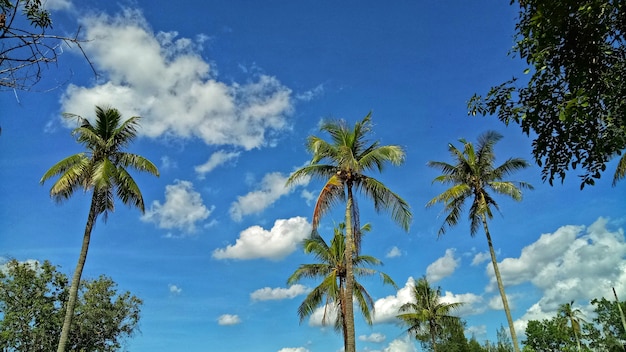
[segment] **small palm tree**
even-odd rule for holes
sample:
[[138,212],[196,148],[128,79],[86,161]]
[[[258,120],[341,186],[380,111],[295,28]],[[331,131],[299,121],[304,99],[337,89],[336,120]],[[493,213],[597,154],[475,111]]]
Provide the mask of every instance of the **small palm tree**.
[[409,302],[402,305],[398,311],[402,314],[397,315],[404,325],[408,325],[407,331],[415,335],[416,339],[425,342],[430,338],[430,342],[434,352],[437,352],[437,341],[444,330],[444,326],[451,326],[458,323],[459,318],[450,314],[450,312],[460,307],[463,303],[459,302],[453,303],[440,302],[441,291],[440,287],[433,289],[425,277],[421,277],[417,282],[413,284],[412,291],[413,302]]
[[499,270],[490,232],[488,226],[487,220],[493,217],[492,208],[499,210],[498,204],[492,197],[491,192],[507,196],[517,201],[522,199],[521,188],[532,189],[531,185],[525,182],[509,181],[504,181],[503,178],[518,170],[528,167],[529,163],[520,158],[510,158],[498,167],[494,165],[495,160],[494,145],[503,137],[495,131],[489,131],[479,136],[476,149],[473,144],[462,139],[463,149],[461,150],[449,143],[449,150],[455,162],[451,164],[446,162],[430,161],[428,166],[438,169],[443,173],[432,181],[452,186],[428,202],[426,206],[430,207],[437,203],[443,203],[446,216],[443,224],[438,233],[439,236],[443,235],[448,227],[458,224],[464,203],[469,199],[472,205],[469,210],[470,228],[470,233],[473,238],[481,224],[486,236],[494,272],[507,318],[512,341],[516,352],[520,352],[507,299]]
[[385,164],[400,165],[404,160],[405,154],[402,148],[396,145],[387,145],[381,146],[379,142],[371,142],[367,140],[372,129],[370,113],[362,121],[355,123],[354,128],[349,128],[344,120],[324,122],[320,129],[330,135],[331,143],[315,136],[310,136],[307,141],[307,149],[313,156],[310,164],[295,171],[286,182],[288,186],[301,179],[311,177],[322,179],[326,182],[316,201],[312,219],[313,233],[317,230],[321,217],[329,211],[334,204],[346,201],[345,222],[346,242],[345,246],[346,280],[344,303],[346,332],[345,351],[352,352],[356,350],[355,342],[354,315],[352,306],[354,281],[353,262],[354,255],[360,251],[359,213],[354,192],[358,191],[367,198],[373,201],[376,211],[390,210],[392,218],[407,231],[412,217],[409,206],[404,200],[375,178],[366,175],[365,172],[376,170],[381,172]]
[[571,330],[574,335],[577,345],[577,350],[581,351],[580,335],[581,333],[581,322],[585,322],[585,320],[581,318],[582,312],[580,309],[573,309],[574,300],[569,303],[566,303],[561,305],[558,310],[557,314],[567,319],[570,325]]
[[111,108],[103,108],[96,106],[96,122],[93,126],[87,119],[67,113],[65,117],[76,117],[81,125],[71,132],[75,139],[85,147],[86,151],[67,157],[50,168],[40,180],[42,184],[51,177],[59,176],[50,191],[51,198],[59,202],[68,199],[78,190],[92,192],[91,203],[83,238],[81,250],[76,268],[72,278],[65,316],[57,351],[65,352],[76,302],[79,285],[87,255],[92,229],[97,217],[102,214],[105,220],[109,211],[114,211],[114,199],[116,195],[125,204],[134,206],[144,212],[144,201],[139,188],[126,168],[148,172],[158,177],[159,173],[155,165],[147,159],[139,155],[128,153],[123,151],[136,136],[136,131],[140,117],[132,117],[124,122],[118,110]]
[[[345,244],[345,224],[341,223],[334,230],[334,235],[329,246],[316,231],[307,239],[303,243],[305,253],[312,254],[318,259],[320,263],[308,264],[303,264],[288,278],[287,283],[291,285],[305,278],[322,279],[321,283],[310,292],[298,308],[298,314],[301,322],[312,314],[317,307],[324,304],[323,324],[327,324],[327,319],[332,312],[337,313],[334,325],[335,329],[342,331],[344,339],[347,332],[345,328],[345,306],[344,301],[346,282]],[[379,274],[384,283],[396,287],[394,281],[386,274],[365,266],[383,265],[381,261],[371,256],[358,254],[353,259],[355,277],[361,277]],[[374,301],[363,286],[358,281],[354,280],[353,285],[353,292],[361,312],[367,323],[371,325],[374,308]],[[370,226],[366,224],[361,229],[362,234],[370,230]]]

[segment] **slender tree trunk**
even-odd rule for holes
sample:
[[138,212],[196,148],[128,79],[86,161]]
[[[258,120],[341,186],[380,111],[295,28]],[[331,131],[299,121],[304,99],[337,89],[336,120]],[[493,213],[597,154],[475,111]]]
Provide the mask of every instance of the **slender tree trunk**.
[[496,257],[487,223],[484,214],[482,220],[483,227],[487,238],[491,259],[499,290],[502,300],[510,331],[513,346],[515,352],[520,352],[517,337],[512,319],[510,310],[501,277],[497,263]]
[[347,190],[348,194],[347,199],[345,219],[346,233],[345,257],[346,271],[346,286],[344,292],[343,303],[345,311],[345,317],[344,322],[346,333],[344,344],[345,352],[356,352],[353,301],[354,278],[353,267],[353,255],[355,250],[354,239],[354,234],[352,214],[353,198],[351,185],[347,185]]
[[81,278],[89,247],[91,232],[97,216],[97,196],[95,190],[92,196],[92,198],[90,209],[85,229],[81,250],[76,268],[72,278],[69,297],[67,304],[62,330],[57,349],[57,352],[65,352],[68,340],[77,299],[78,291]]
[[430,334],[433,348],[433,352],[437,352],[436,343],[436,335],[435,330],[432,326],[432,323],[430,329],[431,329],[431,333]]

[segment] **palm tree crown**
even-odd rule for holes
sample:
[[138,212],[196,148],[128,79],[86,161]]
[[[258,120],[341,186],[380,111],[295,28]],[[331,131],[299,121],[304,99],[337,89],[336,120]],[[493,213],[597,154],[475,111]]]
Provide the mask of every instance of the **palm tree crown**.
[[[310,238],[304,240],[303,245],[305,253],[312,254],[318,259],[320,263],[310,264],[302,264],[288,279],[287,283],[291,285],[300,281],[305,278],[322,279],[321,283],[308,294],[298,309],[298,313],[301,322],[313,313],[316,308],[324,303],[325,309],[322,323],[326,324],[328,316],[336,312],[335,328],[340,331],[343,327],[343,322],[345,318],[345,311],[343,307],[343,293],[346,283],[345,236],[345,224],[341,223],[334,230],[334,235],[329,246],[317,232],[313,233]],[[396,287],[394,281],[386,274],[365,266],[383,265],[381,261],[374,257],[360,254],[354,256],[353,261],[355,277],[361,277],[379,274],[384,283]],[[354,279],[353,292],[363,316],[368,324],[372,325],[372,315],[374,308],[374,301],[363,286]],[[371,229],[368,223],[360,229],[363,234]]]
[[106,221],[108,212],[114,210],[114,201],[115,195],[125,204],[137,207],[144,213],[144,202],[139,187],[126,169],[130,168],[140,171],[145,171],[157,176],[159,172],[154,164],[144,157],[122,151],[136,136],[139,117],[134,117],[122,122],[122,117],[118,110],[111,108],[103,108],[96,106],[96,122],[94,126],[87,119],[71,114],[65,114],[66,117],[76,117],[81,125],[71,132],[75,139],[85,147],[86,151],[67,157],[51,167],[41,178],[40,184],[53,177],[58,176],[50,191],[51,197],[59,202],[70,198],[77,190],[92,191],[92,198],[78,261],[71,284],[62,331],[58,346],[57,352],[65,352],[77,297],[78,288],[88,251],[91,233],[97,217],[102,213]]
[[131,117],[122,123],[122,117],[117,109],[109,108],[104,108],[96,106],[96,122],[93,126],[89,120],[72,114],[65,114],[66,117],[76,117],[81,125],[71,132],[80,144],[84,145],[86,151],[67,157],[50,168],[39,181],[43,184],[47,180],[55,176],[60,176],[50,189],[51,196],[58,202],[68,199],[78,190],[92,190],[97,201],[96,213],[99,214],[114,210],[114,196],[118,197],[125,204],[135,206],[144,212],[144,202],[139,188],[126,168],[132,168],[139,171],[145,171],[157,176],[159,172],[154,164],[144,157],[122,151],[136,136],[137,129],[140,117]]
[[510,197],[517,201],[522,199],[521,188],[533,189],[531,185],[525,182],[513,181],[503,181],[502,178],[531,165],[522,158],[510,158],[498,167],[494,166],[495,159],[494,146],[502,137],[499,133],[490,130],[478,137],[477,147],[463,139],[460,140],[463,145],[463,151],[449,143],[449,152],[455,160],[454,164],[437,161],[431,161],[426,165],[440,170],[443,174],[435,178],[433,182],[437,182],[447,185],[452,185],[449,189],[434,198],[427,203],[427,208],[437,203],[444,203],[444,210],[447,214],[443,225],[439,231],[440,236],[446,232],[446,227],[452,227],[458,223],[463,206],[467,199],[472,202],[469,213],[471,236],[475,235],[484,217],[489,219],[493,218],[492,208],[499,210],[498,205],[491,195],[489,191]]
[[[410,208],[404,200],[386,187],[379,181],[363,173],[367,171],[375,171],[382,172],[385,164],[400,165],[404,162],[405,156],[404,150],[400,146],[394,145],[381,145],[378,141],[370,142],[366,139],[372,131],[371,112],[361,121],[356,123],[351,130],[344,120],[334,121],[326,121],[321,125],[320,130],[328,133],[331,138],[331,143],[317,136],[310,136],[307,141],[307,149],[313,156],[310,164],[294,172],[287,181],[288,185],[307,177],[319,178],[326,182],[317,200],[314,210],[312,223],[315,230],[322,216],[331,209],[331,205],[348,200],[346,193],[350,189],[355,189],[360,191],[368,198],[372,200],[377,211],[389,209],[393,218],[403,229],[408,230],[411,218]],[[353,213],[358,213],[358,207],[354,206]],[[358,222],[357,216],[353,221]]]
[[464,303],[458,302],[452,303],[440,302],[441,288],[433,289],[425,276],[412,285],[412,295],[413,301],[404,304],[398,309],[401,314],[397,315],[404,325],[408,325],[408,332],[414,334],[417,339],[423,341],[430,341],[433,351],[437,352],[437,340],[443,331],[444,326],[456,323],[459,318],[449,314],[454,310],[460,307]]
[[446,216],[443,224],[439,230],[438,235],[444,234],[448,228],[458,224],[463,206],[468,199],[471,203],[469,211],[470,227],[470,235],[474,236],[481,224],[486,236],[494,272],[507,318],[514,348],[519,352],[519,348],[508,303],[499,270],[487,221],[493,217],[492,207],[499,211],[498,205],[492,196],[490,192],[510,197],[517,201],[522,199],[521,188],[532,189],[531,185],[525,182],[502,180],[507,176],[518,170],[528,167],[529,163],[520,158],[510,158],[498,167],[494,166],[495,160],[494,145],[503,137],[498,133],[491,130],[479,136],[476,149],[472,143],[461,140],[464,149],[460,149],[449,143],[449,150],[455,162],[451,164],[446,162],[434,161],[428,162],[428,166],[438,169],[443,173],[432,181],[451,186],[447,190],[430,200],[425,206],[430,207],[437,203],[443,203]]

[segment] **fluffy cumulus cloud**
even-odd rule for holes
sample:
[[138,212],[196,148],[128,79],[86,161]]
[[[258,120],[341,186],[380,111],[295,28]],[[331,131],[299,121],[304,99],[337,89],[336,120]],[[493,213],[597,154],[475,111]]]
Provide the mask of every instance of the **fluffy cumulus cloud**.
[[280,300],[287,299],[291,299],[295,297],[306,293],[310,291],[308,287],[299,284],[295,284],[287,288],[273,288],[267,287],[259,289],[253,292],[250,296],[253,301]]
[[266,145],[273,135],[289,128],[287,117],[292,111],[292,92],[275,78],[267,75],[260,75],[243,84],[222,82],[218,80],[211,65],[201,57],[202,43],[208,38],[202,35],[195,39],[180,38],[176,32],[153,32],[140,11],[127,9],[120,14],[113,16],[102,14],[84,18],[81,23],[89,40],[83,46],[97,70],[106,80],[87,87],[70,84],[62,98],[62,111],[69,111],[85,117],[93,116],[94,105],[114,104],[124,116],[144,116],[140,133],[149,137],[163,137],[199,138],[208,145],[228,145],[248,150]]
[[208,208],[204,205],[200,194],[194,190],[191,182],[176,180],[174,184],[166,186],[165,195],[165,201],[162,205],[159,201],[153,201],[150,207],[141,218],[144,222],[154,222],[159,228],[168,229],[177,229],[189,233],[195,232],[197,223],[207,219],[213,210]]
[[386,337],[384,334],[378,333],[373,333],[369,335],[361,335],[357,338],[361,341],[379,343],[381,343],[385,341]]
[[302,184],[302,182],[287,187],[285,184],[289,177],[277,172],[273,172],[265,175],[255,191],[253,191],[243,196],[239,196],[235,202],[231,205],[230,212],[231,218],[236,221],[241,221],[244,215],[259,213],[272,204],[281,197],[290,193],[298,185]]
[[[512,285],[528,281],[545,292],[540,304],[545,308],[554,309],[563,303],[578,299],[586,300],[607,295],[613,286],[621,292],[626,292],[626,244],[623,229],[613,230],[607,229],[608,221],[604,218],[600,218],[587,228],[580,226],[565,226],[550,234],[543,234],[539,240],[523,249],[519,258],[506,258],[499,265],[504,284]],[[496,281],[491,270],[489,270],[492,283]]]
[[242,322],[238,315],[225,314],[220,316],[217,320],[219,325],[225,326],[232,325],[236,325]]
[[[375,301],[375,305],[374,323],[386,323],[395,322],[400,307],[406,303],[414,302],[413,290],[416,280],[410,276],[403,287],[399,289],[395,295],[390,295]],[[485,306],[482,296],[471,293],[456,294],[446,291],[440,298],[440,302],[450,303],[463,302],[463,304],[455,313],[461,316],[479,314],[485,311]]]
[[[530,319],[542,319],[553,315],[559,305],[571,301],[588,302],[590,299],[610,295],[612,287],[615,287],[619,294],[626,295],[626,245],[623,229],[609,229],[608,219],[600,218],[589,227],[568,225],[561,227],[554,232],[541,235],[537,241],[522,249],[520,258],[506,258],[498,265],[505,285],[513,285],[529,282],[542,292],[542,297],[528,309],[520,324]],[[487,265],[487,270],[491,277],[490,287],[495,287],[495,280],[492,269]],[[493,304],[498,304],[494,297]]]
[[459,264],[459,260],[455,256],[455,249],[447,249],[444,256],[438,259],[434,262],[429,265],[426,270],[426,275],[429,282],[433,283],[438,281],[448,276],[452,275]]
[[390,295],[375,301],[374,309],[375,313],[373,317],[373,322],[378,323],[387,323],[396,321],[396,316],[400,307],[404,304],[412,301],[412,289],[415,284],[415,280],[411,277],[409,277],[404,287],[400,288],[395,295]]
[[288,219],[282,219],[276,220],[273,227],[269,230],[264,229],[259,226],[252,226],[241,232],[235,244],[214,250],[212,256],[216,259],[239,259],[243,260],[264,258],[272,260],[278,260],[282,259],[296,250],[301,241],[309,235],[312,227],[304,217],[295,217]]

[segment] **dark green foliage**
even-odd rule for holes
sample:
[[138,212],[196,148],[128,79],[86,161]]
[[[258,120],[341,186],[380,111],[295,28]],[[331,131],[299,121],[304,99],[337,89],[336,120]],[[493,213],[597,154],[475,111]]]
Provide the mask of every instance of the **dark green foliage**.
[[[47,261],[42,263],[32,262],[21,263],[12,260],[0,267],[0,351],[41,352],[53,351],[56,347],[61,330],[65,308],[63,304],[67,298],[69,288],[67,277]],[[95,280],[85,280],[81,282],[78,301],[76,309],[77,315],[71,329],[68,349],[74,351],[116,351],[120,349],[125,338],[132,336],[137,328],[142,301],[128,292],[119,293],[114,282],[109,277],[102,276]]]
[[455,319],[448,324],[443,327],[442,338],[437,347],[439,351],[452,352],[464,352],[471,351],[470,346],[467,339],[464,334],[464,330],[466,325],[466,322],[460,319]]
[[[623,352],[626,347],[626,334],[623,327],[616,302],[602,298],[592,300],[591,303],[595,306],[593,322],[587,322],[579,318],[580,323],[580,351],[591,351]],[[571,319],[560,309],[558,314],[554,318],[540,321],[530,320],[526,330],[525,351],[532,352],[549,352],[578,351],[578,341],[572,331]],[[621,302],[621,307],[626,308],[626,302]]]
[[[485,97],[475,95],[468,104],[471,114],[496,114],[502,122],[519,124],[523,132],[533,137],[533,152],[536,163],[543,167],[543,178],[551,184],[555,178],[564,179],[567,171],[578,167],[582,168],[581,187],[592,185],[606,168],[606,163],[626,149],[626,79],[626,2],[619,0],[527,0],[519,1],[520,9],[516,42],[511,55],[519,55],[529,66],[525,73],[529,73],[529,77],[521,80],[515,78],[492,88]],[[623,169],[621,175],[616,173],[614,181],[623,177]]]
[[[626,333],[622,324],[616,301],[610,301],[604,298],[599,299],[594,299],[590,302],[595,306],[594,312],[598,315],[592,320],[600,328],[597,334],[597,338],[593,340],[591,345],[607,351],[624,351],[626,344]],[[626,310],[626,302],[622,301],[620,303],[622,310]]]

